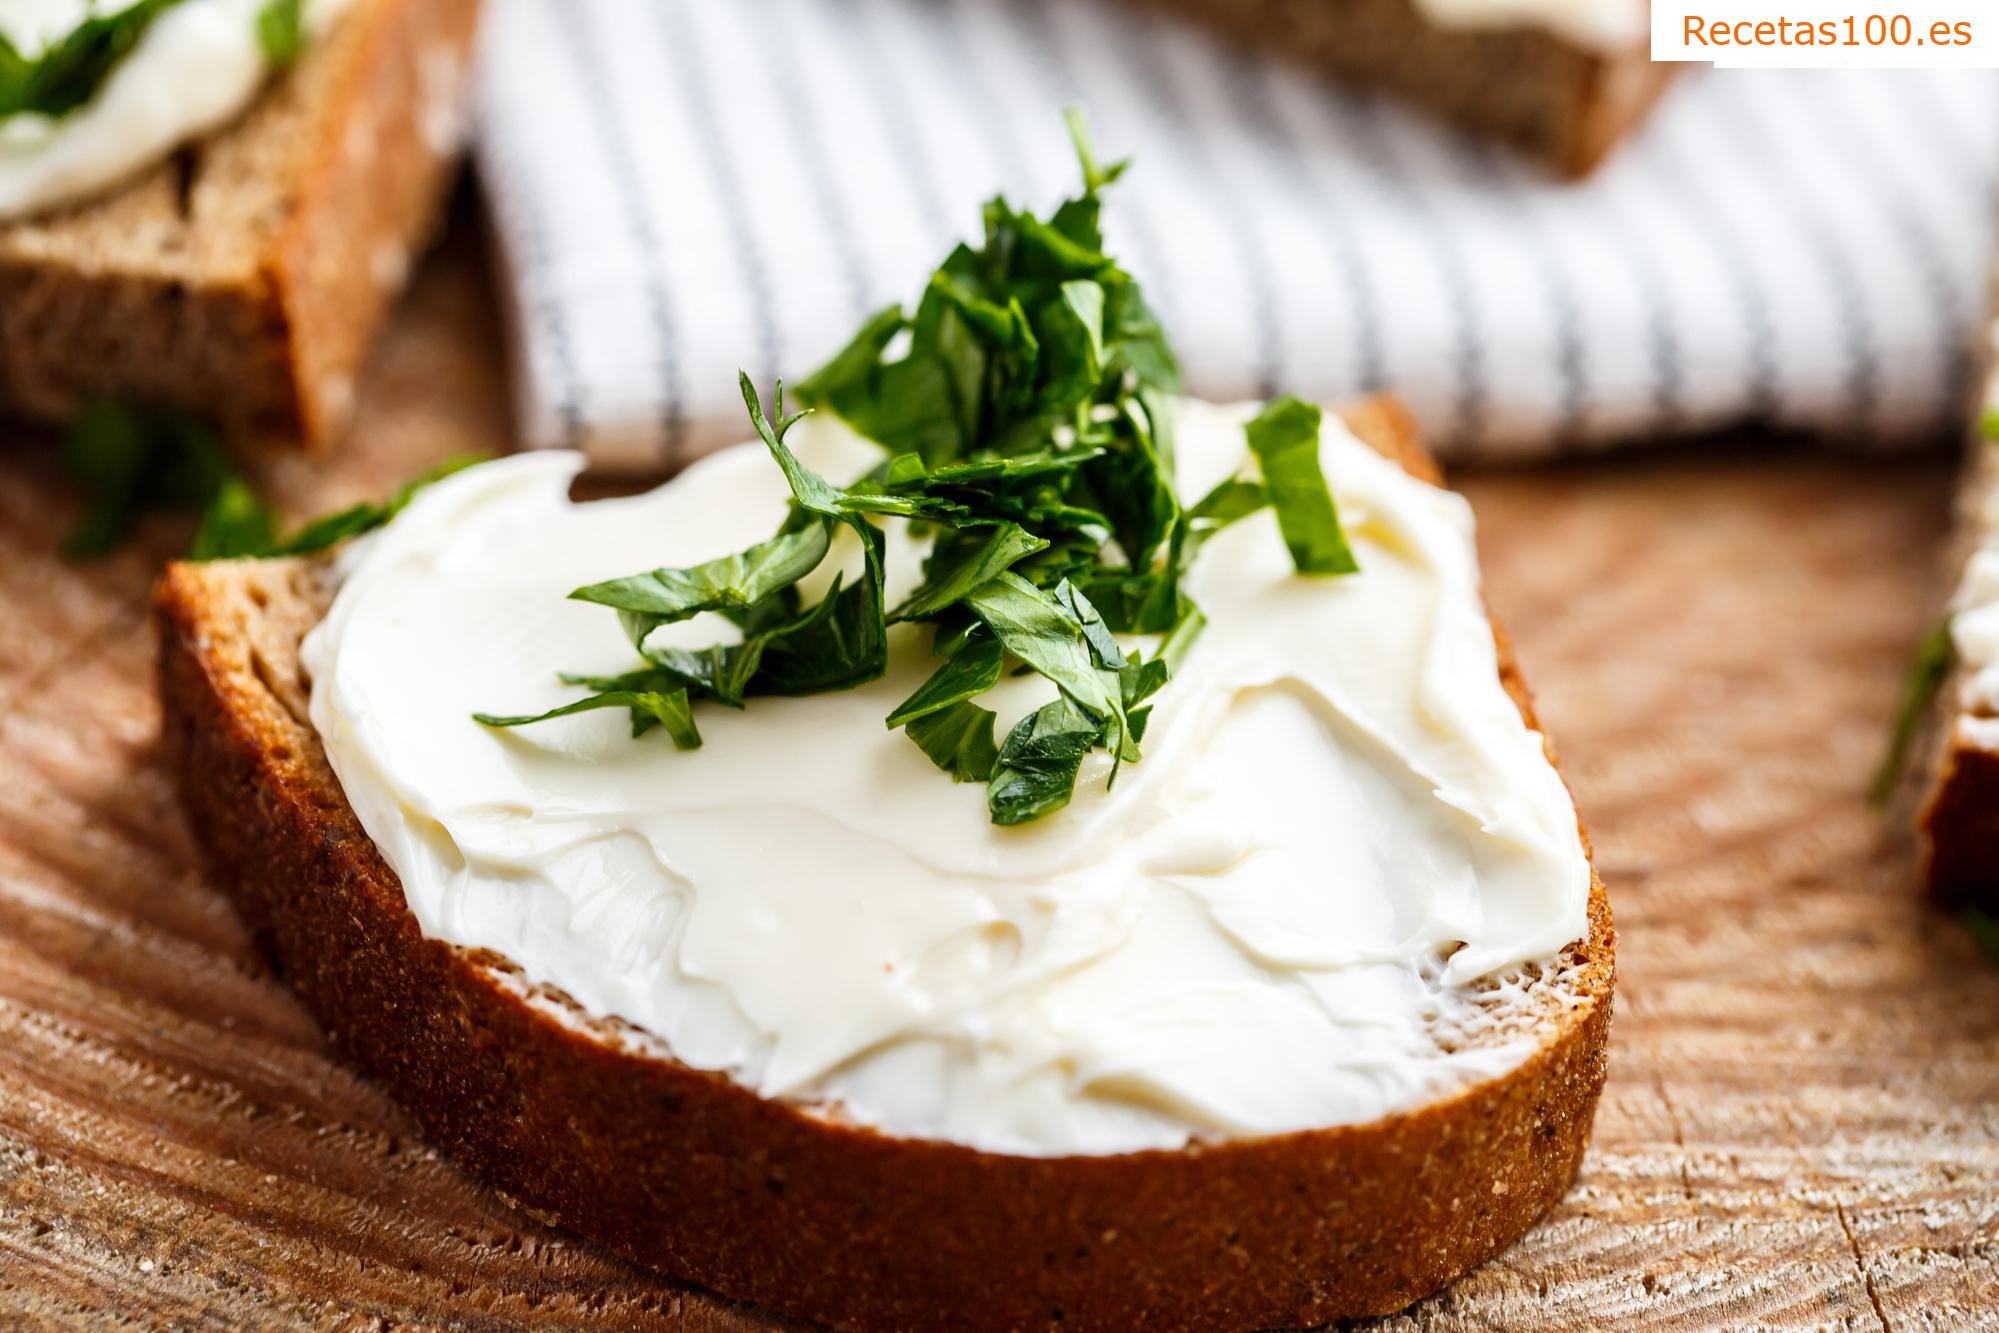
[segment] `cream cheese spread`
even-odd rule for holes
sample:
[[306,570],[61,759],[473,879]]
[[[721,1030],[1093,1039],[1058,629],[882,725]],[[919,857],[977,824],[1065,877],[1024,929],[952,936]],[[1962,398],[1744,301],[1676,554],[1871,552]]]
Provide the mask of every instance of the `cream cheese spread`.
[[[0,118],[0,218],[14,217],[77,200],[152,164],[180,145],[212,131],[241,112],[257,94],[271,67],[258,33],[258,18],[268,0],[182,0],[162,11],[84,105],[58,117],[26,113]],[[32,60],[88,18],[114,14],[130,6],[126,0],[0,0],[0,30],[22,55]],[[307,36],[320,36],[348,0],[305,0]]]
[[[1586,934],[1590,876],[1570,795],[1499,681],[1466,503],[1385,461],[1327,416],[1321,454],[1362,572],[1332,579],[1296,575],[1269,509],[1213,537],[1188,581],[1210,624],[1158,700],[1140,759],[1105,790],[1105,753],[1094,752],[1069,807],[1024,827],[991,825],[981,787],[955,785],[883,718],[933,669],[924,629],[898,627],[887,678],[847,693],[697,708],[704,748],[680,753],[658,732],[635,742],[621,710],[502,732],[472,722],[473,710],[534,711],[577,697],[554,673],[628,670],[634,657],[611,613],[564,597],[573,586],[664,564],[693,564],[768,537],[784,516],[789,492],[761,445],[721,452],[649,495],[579,504],[567,498],[579,456],[529,453],[456,474],[340,558],[336,600],[303,645],[312,720],[361,823],[396,872],[426,935],[507,956],[532,980],[658,1037],[677,1057],[770,1097],[823,1106],[884,1131],[1021,1154],[1107,1153],[1369,1121],[1517,1066],[1533,1048],[1526,1039],[1456,1041],[1521,974]],[[1249,464],[1243,426],[1255,409],[1184,404],[1175,429],[1180,488],[1194,496]],[[835,481],[861,474],[880,453],[835,421],[812,417],[787,439],[804,461]],[[1007,726],[1054,695],[1044,678],[1025,675],[982,698]],[[708,616],[661,631],[691,645],[729,636],[727,622]],[[890,549],[891,602],[916,562]]]
[[1420,13],[1436,27],[1454,29],[1539,28],[1586,50],[1609,53],[1645,45],[1650,39],[1650,10],[1647,0],[1415,0]]

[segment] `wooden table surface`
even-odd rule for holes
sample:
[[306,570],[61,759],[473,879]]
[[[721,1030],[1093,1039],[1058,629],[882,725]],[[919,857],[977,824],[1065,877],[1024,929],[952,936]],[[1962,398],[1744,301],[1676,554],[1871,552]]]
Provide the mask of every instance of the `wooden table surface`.
[[[1622,939],[1610,1077],[1581,1179],[1525,1241],[1385,1328],[1958,1328],[1999,1321],[1999,977],[1956,926],[1920,907],[1903,844],[1885,835],[1860,794],[1880,748],[1907,647],[1934,599],[1950,474],[1944,461],[1857,462],[1749,442],[1461,479],[1479,511],[1492,605],[1511,628],[1595,840]],[[312,1023],[260,966],[230,911],[205,881],[157,758],[146,596],[153,568],[187,538],[187,521],[163,516],[112,559],[69,565],[53,553],[76,508],[45,441],[8,439],[0,450],[0,1322],[201,1325],[763,1327],[758,1315],[646,1274],[520,1217],[425,1146],[384,1096],[331,1059]],[[325,467],[287,463],[268,482],[298,511],[377,491],[441,455],[506,439],[507,413],[480,255],[462,231],[425,270],[370,377],[355,445]]]

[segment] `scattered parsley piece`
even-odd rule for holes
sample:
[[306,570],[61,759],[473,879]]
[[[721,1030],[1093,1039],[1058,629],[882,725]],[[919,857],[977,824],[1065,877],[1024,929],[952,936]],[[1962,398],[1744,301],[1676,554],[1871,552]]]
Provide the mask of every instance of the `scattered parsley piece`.
[[385,501],[358,504],[313,520],[283,539],[276,536],[276,516],[236,469],[213,432],[193,417],[177,412],[131,406],[104,399],[87,399],[70,425],[61,451],[65,469],[89,496],[85,512],[64,543],[71,556],[100,556],[116,546],[141,511],[157,508],[200,508],[201,518],[187,558],[197,560],[298,555],[318,552],[387,523],[427,485],[484,459],[481,455],[453,458],[397,489]]
[[1060,698],[1024,718],[1009,734],[999,754],[999,766],[988,787],[988,808],[993,824],[1016,825],[1034,820],[1069,804],[1082,761],[1098,741],[1102,726],[1066,698]]
[[699,748],[701,741],[684,688],[665,692],[642,690],[619,690],[607,691],[537,715],[515,716],[474,715],[477,721],[492,727],[512,727],[607,707],[627,707],[633,711],[634,737],[641,735],[652,725],[664,725],[677,748],[684,750]]
[[1266,490],[1298,572],[1314,574],[1348,574],[1359,569],[1345,536],[1319,463],[1321,408],[1288,396],[1273,401],[1247,426],[1248,443],[1263,473]]
[[994,741],[996,714],[974,703],[962,701],[909,722],[906,734],[942,769],[958,782],[989,782],[997,770],[1000,758]]
[[420,491],[442,479],[488,459],[484,454],[453,456],[397,489],[384,501],[359,503],[309,521],[289,536],[260,545],[239,545],[206,557],[196,554],[193,558],[297,556],[323,551],[345,540],[379,528],[401,513]]
[[1920,638],[1901,691],[1889,745],[1871,785],[1868,798],[1876,805],[1886,805],[1907,763],[1908,755],[1924,716],[1954,668],[1956,656],[1948,617],[1929,628]]
[[891,730],[976,697],[997,685],[1001,677],[1004,653],[999,642],[987,636],[968,640],[885,720]]
[[[235,474],[215,435],[199,422],[181,413],[134,407],[102,398],[85,400],[64,437],[61,454],[64,469],[87,495],[86,511],[65,540],[65,552],[77,557],[102,555],[116,547],[141,511],[159,508],[192,508],[211,504]],[[241,496],[230,496],[231,521],[240,521]]]
[[1978,909],[1967,909],[1962,916],[1963,926],[1988,960],[1995,966],[1999,966],[1999,922]]
[[60,118],[89,102],[117,65],[129,55],[156,18],[181,0],[139,0],[115,12],[87,17],[60,40],[54,41],[32,57],[23,54],[4,34],[0,34],[0,120],[24,113]]
[[304,15],[304,0],[267,0],[257,15],[257,34],[266,58],[273,67],[282,69],[295,64],[303,52],[306,42]]
[[237,555],[270,550],[276,542],[272,511],[242,478],[231,474],[222,480],[204,510],[201,521],[188,553],[188,559],[198,561],[231,558]]
[[[754,696],[848,689],[885,673],[888,624],[926,623],[939,667],[886,718],[955,781],[984,781],[993,823],[1023,824],[1067,805],[1086,755],[1102,746],[1114,780],[1122,762],[1136,761],[1150,706],[1206,623],[1181,584],[1204,539],[1272,502],[1300,571],[1329,574],[1355,568],[1318,465],[1318,412],[1290,399],[1271,406],[1250,434],[1265,480],[1229,480],[1189,511],[1174,490],[1171,426],[1179,375],[1170,349],[1135,280],[1102,250],[1099,192],[1125,170],[1096,160],[1078,114],[1069,115],[1085,189],[1043,219],[996,198],[985,206],[983,244],[957,246],[931,278],[913,313],[894,306],[877,313],[830,362],[795,388],[805,403],[831,410],[887,451],[879,467],[842,487],[805,468],[788,446],[781,385],[771,422],[746,374],[739,381],[753,425],[792,490],[792,513],[775,536],[730,557],[592,584],[571,596],[613,608],[643,665],[621,676],[560,678],[598,694],[535,717],[475,715],[489,726],[518,726],[595,707],[631,707],[635,735],[660,722],[646,711],[657,697],[741,707]],[[883,520],[919,522],[930,542],[919,584],[898,607],[884,609]],[[1019,722],[996,747],[996,714],[976,702],[1012,668],[1050,681],[1058,697]],[[798,584],[826,560],[842,526],[860,541],[861,576],[806,606]],[[692,649],[650,643],[653,629],[709,611],[740,628],[742,641]],[[1151,660],[1123,649],[1117,634],[1165,635]]]

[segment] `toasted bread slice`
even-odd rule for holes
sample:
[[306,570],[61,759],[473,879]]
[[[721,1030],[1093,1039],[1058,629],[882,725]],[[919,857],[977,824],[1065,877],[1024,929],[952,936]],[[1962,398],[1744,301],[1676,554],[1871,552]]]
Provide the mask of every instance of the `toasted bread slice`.
[[[684,1066],[647,1033],[585,1016],[562,995],[533,987],[506,960],[423,937],[396,878],[348,807],[310,722],[297,647],[332,595],[323,564],[283,560],[171,566],[156,593],[166,740],[196,832],[255,938],[345,1053],[393,1094],[458,1162],[542,1219],[572,1228],[633,1259],[774,1310],[856,1328],[1203,1328],[1309,1324],[1405,1307],[1511,1243],[1562,1195],[1578,1166],[1605,1074],[1615,941],[1602,884],[1592,875],[1588,936],[1516,989],[1491,1028],[1466,1041],[1533,1038],[1534,1052],[1515,1069],[1416,1110],[1364,1124],[1118,1155],[1027,1158],[887,1135],[843,1121],[835,1110],[764,1100],[721,1075]],[[1397,406],[1374,401],[1348,415],[1357,432],[1414,475],[1437,476]],[[1496,628],[1503,680],[1531,726],[1533,706]]]
[[1539,28],[1520,26],[1473,29],[1444,29],[1425,17],[1415,0],[1150,0],[1216,24],[1243,41],[1313,64],[1341,77],[1380,87],[1465,128],[1506,142],[1565,176],[1582,176],[1592,169],[1644,116],[1680,65],[1651,62],[1645,44],[1612,53],[1589,50]]
[[0,410],[64,420],[83,396],[102,395],[188,410],[215,419],[231,436],[324,444],[337,436],[350,414],[357,367],[434,222],[458,147],[460,108],[479,0],[356,0],[296,67],[271,85],[238,121],[103,196],[47,214],[0,224]]

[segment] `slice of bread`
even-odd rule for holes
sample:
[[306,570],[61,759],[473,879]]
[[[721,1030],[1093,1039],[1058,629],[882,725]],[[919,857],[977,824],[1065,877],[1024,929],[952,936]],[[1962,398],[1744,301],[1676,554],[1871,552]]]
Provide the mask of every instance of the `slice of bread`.
[[1215,24],[1238,39],[1317,66],[1342,77],[1382,88],[1461,126],[1507,142],[1567,177],[1587,174],[1643,117],[1680,65],[1651,62],[1645,44],[1610,54],[1586,49],[1545,30],[1527,26],[1468,29],[1441,28],[1424,15],[1415,0],[1149,0]]
[[[1917,820],[1924,839],[1924,877],[1932,899],[1944,907],[1971,906],[1999,914],[1999,698],[1974,686],[1974,666],[1959,660],[1944,681],[1933,704],[1922,751],[1925,761],[1913,767],[1920,806]],[[1978,551],[1999,554],[1999,444],[1980,427],[1973,438],[1958,496],[1957,537],[1951,547],[1951,569],[1961,598],[1973,583],[1968,566]],[[1987,402],[1999,407],[1999,377],[1995,377]]]
[[[157,589],[165,739],[194,828],[253,935],[344,1052],[388,1089],[459,1164],[541,1219],[572,1228],[637,1261],[783,1313],[859,1328],[1242,1328],[1306,1324],[1403,1308],[1507,1246],[1560,1198],[1578,1167],[1605,1074],[1615,941],[1602,884],[1592,875],[1588,936],[1518,984],[1490,989],[1490,1025],[1462,1035],[1467,1044],[1529,1038],[1533,1052],[1511,1072],[1373,1123],[1121,1155],[1026,1158],[885,1135],[842,1120],[837,1109],[766,1101],[718,1074],[685,1067],[647,1033],[585,1016],[563,995],[532,986],[507,960],[422,937],[397,880],[348,807],[310,722],[297,648],[332,596],[323,563],[279,560],[171,566]],[[1437,476],[1399,407],[1375,401],[1348,415],[1358,434],[1426,480]],[[1503,681],[1531,726],[1534,711],[1497,628]]]
[[383,314],[433,225],[460,141],[461,101],[479,0],[354,0],[334,26],[236,122],[103,196],[50,213],[0,224],[0,410],[63,421],[84,396],[101,395],[188,410],[217,421],[234,439],[271,438],[321,446],[338,436],[350,413],[356,372]]

